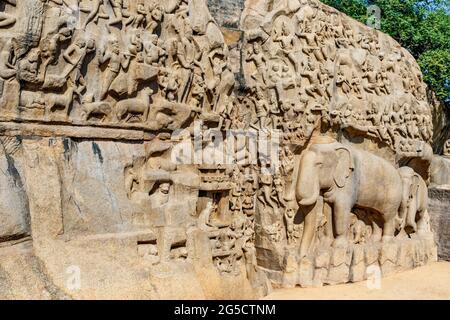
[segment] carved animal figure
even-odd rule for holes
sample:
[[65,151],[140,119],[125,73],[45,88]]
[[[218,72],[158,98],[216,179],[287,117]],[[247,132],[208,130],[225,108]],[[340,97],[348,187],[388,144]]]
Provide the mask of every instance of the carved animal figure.
[[[304,231],[300,251],[300,257],[307,255],[314,238],[316,223],[316,218],[320,205],[319,197],[323,196],[323,201],[331,206],[335,235],[334,246],[345,246],[347,242],[347,235],[349,228],[351,210],[355,207],[362,208],[380,217],[383,223],[383,240],[385,241],[393,238],[395,232],[396,220],[402,200],[402,181],[398,172],[390,163],[383,159],[370,153],[335,142],[325,141],[321,143],[315,143],[304,152],[300,161],[295,193],[298,204],[305,217]],[[381,231],[374,223],[374,237],[381,238]]]
[[399,214],[402,224],[400,228],[405,227],[405,231],[408,233],[418,232],[419,234],[427,231],[427,225],[426,220],[428,213],[427,209],[428,203],[428,189],[424,179],[411,168],[409,167],[402,167],[398,170],[403,181],[403,197],[401,209]]
[[74,86],[70,85],[69,86],[65,93],[61,94],[49,93],[45,95],[46,107],[45,112],[47,116],[52,113],[56,111],[58,108],[62,108],[67,119],[70,113],[70,107],[73,101],[74,95],[78,91],[76,91]]
[[125,115],[127,115],[125,122],[127,122],[133,115],[138,114],[142,114],[142,122],[148,121],[147,120],[150,107],[150,97],[153,93],[153,90],[147,87],[143,89],[138,97],[122,100],[115,105],[116,113],[118,121],[122,121]]
[[92,95],[90,95],[86,97],[87,98],[83,101],[82,110],[82,117],[84,121],[88,121],[92,115],[100,116],[104,119],[110,115],[112,110],[111,106],[109,103],[105,102],[95,102]]

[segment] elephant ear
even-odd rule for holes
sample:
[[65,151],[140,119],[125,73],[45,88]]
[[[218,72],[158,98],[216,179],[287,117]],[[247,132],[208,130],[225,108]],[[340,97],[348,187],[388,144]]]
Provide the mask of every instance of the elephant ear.
[[343,188],[347,180],[350,176],[354,169],[354,165],[351,152],[348,148],[344,147],[340,147],[335,150],[337,157],[337,163],[334,174],[334,180],[336,184],[339,188]]

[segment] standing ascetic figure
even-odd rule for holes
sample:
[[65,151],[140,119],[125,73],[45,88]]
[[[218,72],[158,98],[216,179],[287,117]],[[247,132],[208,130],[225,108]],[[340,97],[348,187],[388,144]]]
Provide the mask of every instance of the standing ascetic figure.
[[[381,216],[383,241],[387,241],[393,238],[395,233],[398,212],[402,201],[402,181],[398,172],[388,161],[372,154],[328,139],[328,141],[316,141],[302,154],[296,186],[296,198],[305,219],[304,231],[300,251],[301,258],[307,254],[313,241],[316,224],[317,204],[321,195],[324,201],[332,207],[332,216],[335,235],[334,246],[345,246],[347,242],[347,233],[349,229],[351,211],[355,206],[360,207]],[[374,225],[374,237],[379,239],[381,230]]]

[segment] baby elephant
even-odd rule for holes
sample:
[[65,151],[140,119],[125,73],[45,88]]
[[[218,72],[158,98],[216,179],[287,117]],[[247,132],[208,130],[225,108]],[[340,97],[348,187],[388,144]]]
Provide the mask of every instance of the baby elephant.
[[399,229],[405,228],[405,230],[408,234],[416,232],[420,234],[428,231],[427,226],[428,210],[427,212],[428,200],[428,189],[424,179],[411,168],[409,167],[400,167],[399,172],[403,182],[403,192],[402,203],[399,214],[402,224]]

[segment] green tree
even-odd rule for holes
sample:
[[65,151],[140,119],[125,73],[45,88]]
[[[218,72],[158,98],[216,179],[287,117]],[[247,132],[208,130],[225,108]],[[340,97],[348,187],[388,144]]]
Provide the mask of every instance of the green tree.
[[322,0],[323,3],[330,5],[363,23],[367,23],[367,6],[376,5],[381,9],[381,30],[394,38],[414,56],[418,62],[424,75],[424,79],[427,84],[446,105],[450,112],[450,0],[331,0]]

